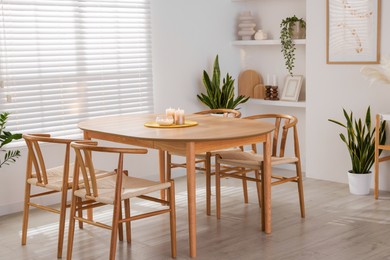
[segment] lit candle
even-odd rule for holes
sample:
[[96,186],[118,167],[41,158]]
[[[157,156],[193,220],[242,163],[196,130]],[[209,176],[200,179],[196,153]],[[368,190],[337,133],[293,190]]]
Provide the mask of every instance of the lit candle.
[[184,114],[184,110],[181,110],[180,108],[176,110],[175,113],[175,124],[179,125],[183,125],[185,121]]
[[173,118],[174,120],[175,116],[175,109],[174,109],[170,107],[171,108],[166,109],[166,116],[169,116]]
[[273,75],[273,85],[271,86],[277,86],[277,80],[276,75]]

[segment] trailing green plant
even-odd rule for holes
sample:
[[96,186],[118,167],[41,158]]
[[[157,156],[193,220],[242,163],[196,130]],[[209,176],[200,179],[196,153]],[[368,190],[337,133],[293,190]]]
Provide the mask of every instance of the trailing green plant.
[[[353,118],[353,114],[352,111],[348,114],[344,108],[343,110],[344,116],[346,120],[346,124],[337,121],[332,119],[328,119],[329,121],[346,128],[347,132],[347,137],[341,133],[339,134],[341,139],[346,145],[351,158],[352,168],[351,173],[369,173],[372,166],[374,162],[375,148],[375,126],[372,130],[371,118],[370,105],[366,112],[364,124],[361,118],[357,120]],[[386,121],[383,121],[380,126],[379,133],[379,144],[381,145],[385,144],[386,140]],[[381,153],[382,149],[378,152]]]
[[283,19],[280,25],[281,30],[280,33],[280,37],[282,50],[281,51],[283,54],[285,60],[285,64],[286,68],[291,76],[293,76],[293,71],[295,59],[295,51],[296,49],[292,37],[294,26],[298,21],[299,23],[300,28],[305,29],[306,27],[306,22],[302,19],[304,18],[297,18],[294,14],[294,16]]
[[0,159],[0,168],[4,165],[9,165],[9,163],[12,163],[16,161],[16,160],[20,155],[20,151],[18,150],[6,150],[2,148],[7,144],[11,143],[13,140],[17,140],[22,138],[22,134],[13,134],[9,131],[5,131],[5,126],[7,122],[9,114],[10,113],[4,112],[0,114],[0,152],[4,154],[4,158],[2,162]]
[[230,109],[234,109],[240,104],[247,102],[249,98],[241,95],[235,98],[234,91],[234,79],[227,73],[226,77],[222,81],[222,86],[220,86],[220,70],[218,58],[218,55],[217,55],[214,62],[213,73],[211,81],[210,78],[206,71],[203,71],[203,83],[206,89],[207,94],[202,93],[197,96],[199,100],[211,109],[218,109],[223,108]]

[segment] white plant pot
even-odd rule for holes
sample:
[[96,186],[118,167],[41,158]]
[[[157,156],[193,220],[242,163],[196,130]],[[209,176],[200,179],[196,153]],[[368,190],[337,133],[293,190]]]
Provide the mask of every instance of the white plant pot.
[[370,188],[371,184],[372,174],[371,172],[366,174],[360,174],[352,173],[348,172],[349,188],[351,194],[358,195],[368,195],[370,192]]

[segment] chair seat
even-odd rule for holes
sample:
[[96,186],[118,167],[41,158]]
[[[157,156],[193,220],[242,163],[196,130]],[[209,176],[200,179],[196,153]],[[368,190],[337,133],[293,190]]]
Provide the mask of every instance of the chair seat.
[[[168,188],[172,185],[169,182],[163,183],[142,179],[137,178],[123,175],[122,186],[122,200],[135,197]],[[93,198],[95,201],[107,204],[113,204],[114,202],[115,193],[116,175],[112,175],[97,180],[98,192],[98,196]],[[86,189],[81,189],[74,192],[75,195],[82,198],[86,198]],[[92,199],[89,195],[87,199]]]
[[[32,178],[27,179],[27,182],[32,185],[43,187],[54,190],[59,191],[63,190],[62,189],[62,184],[63,180],[64,166],[61,166],[52,168],[46,170],[48,181],[49,182],[45,185],[37,185],[38,181],[38,178],[37,178],[35,173],[32,174]],[[97,178],[101,178],[116,174],[114,173],[116,172],[109,172],[101,170],[95,169],[96,175]],[[69,177],[68,188],[71,188],[73,183],[73,171],[69,171]],[[82,183],[83,181],[82,175],[80,174],[79,182]],[[69,169],[73,169],[74,167],[74,163],[71,163]]]
[[[253,151],[248,152],[236,151],[234,152],[222,152],[218,154],[222,157],[219,161],[222,164],[227,164],[235,166],[248,168],[257,169],[261,170],[261,164],[263,161],[263,155],[255,154],[254,155]],[[294,157],[271,157],[271,164],[276,165],[294,163],[298,161],[298,158]]]

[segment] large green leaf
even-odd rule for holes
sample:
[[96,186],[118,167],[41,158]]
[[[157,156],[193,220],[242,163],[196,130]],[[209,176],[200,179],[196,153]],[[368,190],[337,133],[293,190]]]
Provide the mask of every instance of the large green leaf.
[[[17,140],[22,138],[22,134],[16,133],[18,134],[14,134],[8,131],[5,131],[6,124],[8,119],[9,113],[3,111],[0,115],[0,148],[1,148],[10,143],[14,140]],[[2,165],[7,165],[12,162],[15,162],[16,160],[20,155],[20,151],[18,150],[8,150],[8,151],[0,149],[0,154],[4,154],[4,159],[2,162],[0,159],[0,167],[1,169]]]
[[218,86],[219,89],[220,83],[220,69],[219,64],[218,55],[217,55],[214,62],[213,72],[212,81],[214,85],[214,86]]

